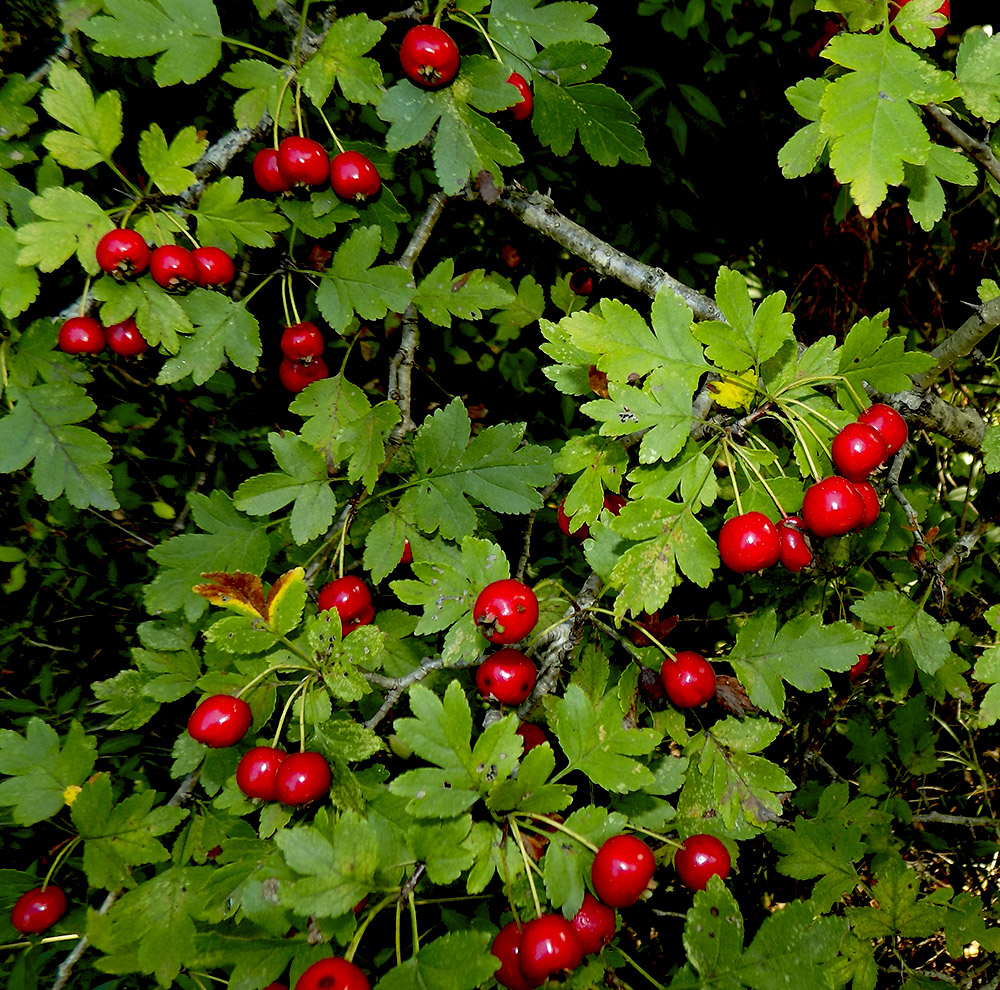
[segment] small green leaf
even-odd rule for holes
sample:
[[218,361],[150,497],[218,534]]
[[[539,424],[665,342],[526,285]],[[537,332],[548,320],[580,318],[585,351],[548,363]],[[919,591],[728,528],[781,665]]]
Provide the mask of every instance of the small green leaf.
[[956,61],[956,74],[965,104],[973,114],[991,123],[1000,121],[1000,94],[995,83],[1000,70],[1000,37],[988,33],[980,27],[972,27],[963,34]]
[[42,103],[49,114],[70,130],[50,130],[42,141],[58,163],[77,169],[88,169],[100,162],[111,162],[113,154],[123,138],[121,99],[116,91],[105,92],[95,101],[89,86],[80,73],[57,61],[49,73],[49,88],[43,92]]
[[488,276],[482,269],[466,273],[456,279],[454,275],[454,259],[446,258],[437,265],[434,270],[421,281],[412,301],[424,317],[441,326],[450,327],[454,316],[469,320],[481,320],[483,309],[498,309],[510,303],[513,298],[510,288]]
[[95,254],[97,241],[114,226],[100,207],[93,199],[76,190],[59,186],[51,186],[29,201],[30,209],[42,220],[21,226],[16,232],[17,241],[23,245],[16,259],[19,266],[36,266],[41,272],[50,272],[61,266],[75,253],[85,271],[94,276],[99,271]]
[[272,246],[274,234],[287,228],[289,222],[277,212],[273,203],[262,199],[241,199],[243,192],[243,177],[228,177],[224,176],[208,186],[199,201],[194,215],[197,225],[198,238],[201,243],[218,246],[232,255],[236,253],[240,242],[259,248]]
[[187,166],[197,162],[208,145],[207,139],[199,138],[194,125],[181,129],[168,146],[162,127],[155,123],[139,137],[139,152],[141,163],[148,173],[151,181],[166,195],[177,195],[195,181],[195,175]]
[[385,25],[378,21],[371,21],[364,12],[341,17],[335,20],[326,33],[321,46],[301,70],[300,79],[305,93],[316,106],[323,107],[329,99],[335,84],[339,84],[343,97],[350,102],[377,104],[381,98],[383,78],[381,69],[377,60],[363,57],[379,41],[385,30]]

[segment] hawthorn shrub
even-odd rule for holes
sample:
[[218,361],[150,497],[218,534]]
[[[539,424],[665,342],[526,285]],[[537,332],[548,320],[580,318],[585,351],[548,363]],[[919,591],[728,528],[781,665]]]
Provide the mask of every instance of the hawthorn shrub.
[[0,87],[0,317],[3,321],[0,468],[7,478],[0,754],[2,940],[8,986],[474,990],[499,986],[703,988],[996,986],[998,951],[997,722],[1000,717],[1000,601],[995,261],[1000,173],[989,132],[1000,116],[1000,41],[966,9],[951,23],[938,0],[797,0],[784,12],[764,0],[642,0],[636,11],[558,0],[468,0],[403,6],[106,0],[89,4],[15,4],[2,36],[12,68]]

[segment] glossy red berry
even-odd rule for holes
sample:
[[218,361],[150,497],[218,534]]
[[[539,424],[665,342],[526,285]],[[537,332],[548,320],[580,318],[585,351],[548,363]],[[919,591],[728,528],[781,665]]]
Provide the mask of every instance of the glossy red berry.
[[197,283],[198,269],[191,251],[179,245],[170,244],[157,247],[153,250],[149,264],[151,276],[156,283],[168,291],[181,293],[188,291]]
[[858,422],[866,424],[870,426],[882,435],[888,446],[887,458],[894,456],[907,440],[908,434],[907,423],[895,409],[885,404],[879,403],[873,405],[859,415]]
[[418,25],[411,28],[404,37],[400,49],[400,60],[403,71],[410,80],[426,88],[437,88],[450,83],[459,70],[460,53],[453,39],[442,28],[431,25]]
[[285,328],[280,339],[280,347],[285,358],[294,361],[316,358],[321,354],[324,348],[324,342],[322,334],[313,322],[305,321]]
[[293,184],[286,180],[278,169],[277,148],[263,148],[256,153],[253,163],[253,174],[258,185],[264,192],[278,193],[288,191]]
[[805,493],[802,509],[802,517],[808,531],[822,538],[846,534],[859,525],[864,513],[864,504],[861,496],[850,481],[841,477],[830,477],[811,485]]
[[228,695],[214,695],[207,698],[198,705],[190,717],[187,726],[188,733],[196,740],[212,748],[222,748],[231,746],[240,741],[252,725],[252,713],[248,704],[241,699]]
[[358,151],[345,151],[334,156],[330,163],[330,178],[331,186],[335,194],[342,199],[360,201],[373,197],[380,191],[382,183],[378,170],[368,157]]
[[530,117],[533,109],[533,95],[530,85],[520,73],[512,72],[506,81],[515,86],[521,95],[520,101],[508,109],[515,121],[524,121]]
[[413,563],[413,557],[412,548],[409,540],[405,538],[404,547],[400,560],[400,565],[407,565]]
[[536,625],[539,613],[537,598],[532,590],[516,579],[503,579],[491,583],[479,593],[473,608],[473,618],[481,633],[494,644],[507,645],[517,643],[526,637]]
[[614,909],[600,902],[589,893],[585,893],[581,908],[573,918],[572,923],[584,954],[588,955],[598,952],[613,939],[616,931],[616,917]]
[[499,984],[509,990],[533,990],[535,984],[527,979],[521,970],[518,958],[522,933],[514,920],[502,927],[493,942],[490,951],[501,963],[500,968],[494,973],[494,977]]
[[144,272],[150,262],[150,250],[143,237],[132,229],[123,228],[113,230],[104,235],[97,244],[95,253],[97,262],[101,270],[119,279],[129,278]]
[[22,894],[15,903],[11,913],[11,923],[20,934],[37,934],[45,931],[60,920],[67,910],[67,899],[62,889],[49,883],[45,888],[35,888]]
[[370,984],[363,971],[353,963],[339,957],[330,957],[318,961],[307,968],[296,982],[294,990],[370,990]]
[[477,686],[483,697],[487,699],[494,699],[502,704],[515,705],[524,701],[530,694],[535,685],[537,674],[536,668],[531,659],[519,651],[511,648],[506,648],[498,651],[487,658],[479,667],[476,678]]
[[778,562],[780,555],[780,542],[776,528],[764,513],[753,511],[727,519],[719,532],[718,543],[721,560],[727,567],[738,573],[747,573],[770,567]]
[[104,349],[106,341],[105,333],[100,323],[94,318],[84,316],[70,318],[63,323],[58,334],[58,347],[65,352],[73,354],[83,353],[94,354],[98,353]]
[[340,616],[344,637],[361,625],[369,624],[375,618],[370,591],[363,581],[352,575],[345,575],[328,583],[318,594],[318,607],[320,611],[335,609]]
[[285,138],[280,142],[277,152],[277,168],[283,179],[291,185],[301,184],[313,186],[322,184],[329,178],[330,170],[329,155],[323,146],[314,140],[301,136],[294,135]]
[[547,737],[543,729],[534,723],[523,722],[517,727],[516,734],[522,738],[522,755],[539,745],[543,744],[547,741]]
[[624,908],[636,903],[648,888],[655,870],[655,861],[652,851],[645,842],[631,834],[620,834],[607,839],[599,849],[592,864],[591,878],[594,891],[603,903],[613,908]]
[[192,257],[195,262],[197,284],[202,287],[213,287],[227,285],[232,281],[235,275],[235,266],[232,258],[220,248],[213,246],[202,246],[192,250]]
[[851,681],[856,681],[867,668],[870,660],[869,654],[858,655],[858,661],[848,669],[848,674]]
[[109,327],[105,331],[108,348],[114,353],[124,357],[138,356],[148,350],[148,343],[137,327],[134,317],[129,317],[125,320]]
[[852,481],[864,481],[888,456],[888,445],[883,436],[870,425],[860,422],[854,422],[846,425],[834,438],[831,444],[831,459],[838,474]]
[[278,769],[287,755],[284,750],[263,746],[258,746],[251,749],[241,757],[236,772],[236,784],[247,797],[270,801],[276,800],[276,782]]
[[700,706],[715,697],[716,681],[714,669],[700,654],[692,651],[681,651],[676,653],[673,660],[668,658],[661,667],[661,676],[667,696],[676,707],[687,708]]
[[870,482],[862,481],[853,483],[855,488],[862,500],[864,508],[859,528],[866,528],[874,523],[877,519],[881,508],[876,491]]
[[724,844],[714,836],[705,834],[696,834],[685,839],[675,856],[674,865],[681,883],[692,891],[704,890],[711,876],[717,875],[724,879],[728,876],[731,863],[730,855]]
[[813,555],[804,532],[804,523],[798,516],[786,516],[777,527],[780,545],[779,560],[783,567],[792,572],[798,572],[811,564],[813,559]]
[[329,789],[332,778],[329,763],[323,755],[312,750],[288,755],[280,764],[277,770],[275,781],[275,796],[278,801],[287,806],[298,806],[308,804],[322,797]]
[[284,387],[290,392],[298,393],[314,382],[328,377],[328,369],[324,361],[320,356],[307,361],[294,361],[287,358],[283,359],[279,367],[279,379]]
[[584,266],[575,270],[570,277],[569,284],[570,289],[576,294],[581,295],[588,296],[593,292],[594,286],[594,275],[592,271]]
[[522,972],[529,981],[539,984],[560,972],[572,971],[580,965],[583,953],[573,925],[560,914],[545,914],[524,925],[517,957]]

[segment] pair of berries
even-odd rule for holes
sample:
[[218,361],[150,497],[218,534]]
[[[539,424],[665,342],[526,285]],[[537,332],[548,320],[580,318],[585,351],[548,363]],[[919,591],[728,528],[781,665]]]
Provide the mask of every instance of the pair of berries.
[[151,250],[138,232],[127,228],[116,228],[103,236],[98,243],[95,252],[97,262],[102,271],[120,280],[138,276],[148,268],[154,281],[167,291],[182,292],[187,291],[196,285],[208,288],[226,286],[234,278],[235,268],[232,258],[220,248],[212,246],[202,246],[190,251],[182,246],[173,244],[159,246]]
[[370,591],[363,581],[352,575],[345,575],[330,582],[319,592],[317,605],[320,611],[336,610],[340,616],[342,628],[342,636],[346,637],[351,632],[361,626],[369,624],[373,621],[375,614]]
[[323,755],[314,751],[303,751],[288,755],[282,750],[272,747],[258,746],[252,748],[240,758],[236,773],[237,786],[247,797],[268,801],[276,800],[287,806],[301,806],[317,800],[329,790],[332,778],[329,763]]
[[529,634],[538,622],[539,610],[537,598],[532,590],[516,579],[501,579],[488,585],[479,593],[473,608],[473,618],[481,633],[491,642],[498,645],[509,645],[519,642]]
[[279,378],[286,389],[296,394],[313,382],[328,377],[329,373],[327,366],[321,355],[324,348],[324,341],[321,332],[312,322],[305,321],[286,327],[283,331],[280,342],[283,359],[279,368]]
[[833,440],[831,446],[831,460],[839,475],[853,482],[864,481],[873,471],[890,457],[894,456],[906,441],[908,434],[907,424],[897,411],[890,406],[880,403],[872,406],[860,414],[856,421],[844,427]]
[[283,139],[276,148],[263,148],[256,153],[253,164],[253,171],[256,182],[265,192],[278,193],[287,191],[296,186],[319,186],[329,180],[334,193],[343,200],[361,201],[376,196],[381,188],[381,178],[377,169],[368,157],[358,151],[343,151],[331,158],[319,141],[293,134]]
[[61,326],[58,335],[58,347],[65,352],[73,354],[98,354],[106,347],[114,353],[126,357],[136,356],[145,352],[148,348],[148,344],[136,325],[134,316],[105,329],[95,318],[85,316],[68,318]]

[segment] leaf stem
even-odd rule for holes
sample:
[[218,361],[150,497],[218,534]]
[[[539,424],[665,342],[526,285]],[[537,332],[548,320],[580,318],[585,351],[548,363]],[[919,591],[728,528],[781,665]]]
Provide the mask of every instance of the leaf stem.
[[497,61],[503,64],[503,60],[488,32],[476,17],[471,13],[463,10],[460,17],[458,13],[452,13],[451,18],[467,24],[470,22],[481,33]]
[[622,950],[620,946],[616,946],[617,950],[629,964],[657,990],[666,990],[666,986],[656,980],[632,958]]
[[730,453],[730,445],[727,441],[723,441],[722,446],[723,456],[732,482],[737,509],[739,514],[743,515],[743,509],[734,467]]
[[393,892],[387,895],[365,914],[363,919],[344,953],[345,961],[352,961],[363,935],[367,928],[380,911],[391,903],[397,901],[397,891]]
[[545,815],[536,813],[520,813],[527,817],[537,821],[541,821],[561,831],[594,853],[598,853],[598,847],[588,839],[556,820]]
[[345,150],[344,146],[338,137],[334,129],[330,123],[327,117],[321,108],[317,106],[316,109],[327,128],[335,145],[340,153],[343,153]]
[[774,503],[782,517],[787,515],[777,497],[756,465],[748,455],[738,447],[734,447],[733,451],[740,457],[745,469],[749,469],[756,477]]
[[276,748],[281,735],[288,712],[296,696],[303,691],[308,683],[314,675],[310,674],[301,681],[292,692],[283,707],[279,720],[278,725],[272,740],[272,748]]
[[530,860],[524,845],[520,830],[515,819],[510,817],[509,822],[511,826],[511,830],[525,866],[526,874],[536,913],[536,917],[541,917],[542,913],[542,909],[532,873]]
[[254,45],[250,43],[227,36],[222,36],[218,39],[224,43],[237,47],[243,48],[268,57],[287,66],[294,65],[291,61],[265,49]]

